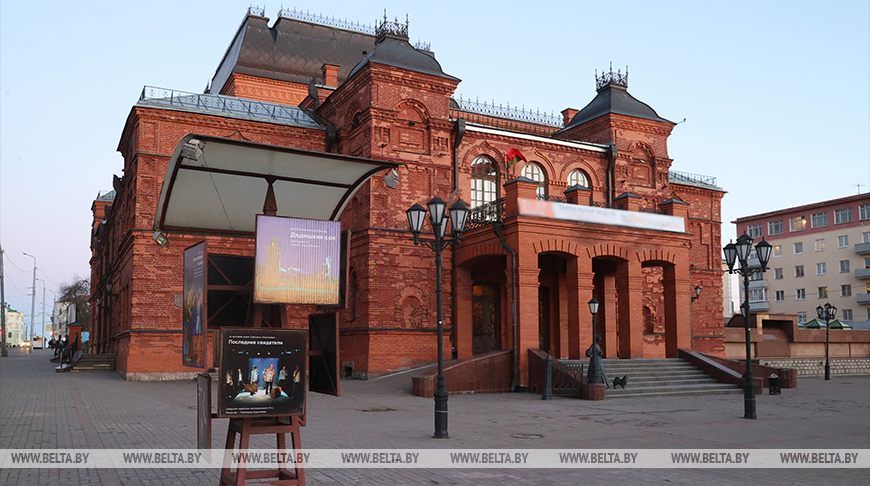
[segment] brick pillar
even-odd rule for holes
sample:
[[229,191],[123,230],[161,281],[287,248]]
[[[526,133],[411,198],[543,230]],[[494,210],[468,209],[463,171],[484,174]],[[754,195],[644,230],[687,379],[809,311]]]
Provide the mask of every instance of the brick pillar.
[[614,199],[614,206],[620,209],[628,211],[639,211],[640,204],[641,198],[633,193],[627,192],[621,193],[621,195]]
[[589,310],[588,303],[593,297],[593,276],[591,259],[586,256],[579,256],[568,260],[567,284],[568,296],[568,353],[569,359],[580,359],[584,357],[585,350],[592,342],[591,317]]
[[[604,275],[601,279],[601,285],[596,288],[596,298],[600,303],[596,326],[603,330],[604,337],[602,345],[603,357],[612,359],[618,356],[617,314],[616,283],[616,278],[614,274]],[[591,345],[591,336],[588,344]],[[598,331],[600,335],[603,331]]]
[[576,185],[564,191],[568,203],[589,206],[591,205],[591,189],[578,185]]
[[556,358],[566,358],[568,355],[568,334],[569,306],[569,293],[567,289],[568,282],[570,279],[570,275],[563,275],[559,277],[558,290],[559,288],[558,296],[559,318],[554,329],[555,333],[551,330],[552,355]]
[[[536,199],[537,192],[537,183],[525,177],[519,177],[504,184],[505,204],[505,218],[519,214],[517,198],[529,199]],[[535,262],[535,268],[537,268],[537,262]]]
[[633,258],[618,264],[616,275],[616,285],[618,293],[618,327],[619,355],[620,359],[643,357],[643,320],[642,316],[643,276],[640,262]]
[[456,344],[457,356],[459,359],[472,357],[473,353],[472,336],[473,338],[472,317],[472,287],[473,283],[470,270],[463,267],[456,267],[455,290],[456,305],[455,307],[456,317],[454,321],[454,327],[456,335]]
[[540,271],[537,264],[537,255],[530,246],[519,248],[517,259],[518,263],[517,279],[518,283],[518,333],[519,386],[528,387],[528,349],[538,348],[539,342],[538,327],[539,275]]
[[685,228],[689,229],[688,214],[688,209],[691,204],[672,198],[671,198],[658,205],[667,215],[685,218]]
[[678,348],[690,349],[691,345],[690,305],[692,293],[690,271],[687,265],[666,265],[663,269],[663,277],[662,281],[664,288],[666,358],[678,358]]

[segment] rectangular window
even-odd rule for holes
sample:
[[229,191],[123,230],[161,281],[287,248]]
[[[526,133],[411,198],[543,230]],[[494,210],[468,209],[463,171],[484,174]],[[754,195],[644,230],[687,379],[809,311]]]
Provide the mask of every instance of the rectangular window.
[[775,293],[775,298],[777,302],[783,302],[784,300],[784,291],[780,290],[777,290]]
[[859,206],[859,220],[862,220],[861,221],[870,219],[870,204],[866,204],[868,205],[863,205]]
[[825,210],[825,212],[816,213],[812,215],[812,227],[815,228],[824,227],[828,225],[828,214]]
[[747,235],[753,238],[758,238],[762,237],[762,226],[761,224],[757,224],[755,225],[751,225],[747,226]]
[[821,299],[827,299],[828,297],[827,286],[822,286],[824,287],[818,287],[818,297]]
[[806,219],[802,216],[798,216],[800,217],[790,218],[789,222],[790,226],[790,232],[802,231],[806,229]]
[[782,268],[775,268],[774,271],[775,278],[776,280],[783,279],[783,273]]
[[825,243],[824,239],[818,239],[816,240],[815,241],[815,251],[824,251],[825,249]]
[[850,272],[850,261],[848,260],[841,260],[839,263],[840,273],[846,273]]
[[853,219],[852,214],[852,209],[850,206],[849,208],[839,209],[834,211],[835,224],[842,224],[852,222]]
[[824,263],[817,263],[817,275],[826,275],[826,263],[822,262]]
[[795,243],[794,244],[794,254],[802,254],[803,252],[803,247],[802,242],[797,242]]
[[796,290],[796,300],[805,300],[805,289],[801,288]]
[[755,272],[750,275],[749,280],[752,281],[760,281],[764,279],[762,273],[760,272]]
[[866,269],[870,269],[870,257],[865,257],[864,260],[864,264],[865,264],[864,268]]
[[845,285],[841,285],[841,296],[843,297],[847,297],[852,295],[851,288],[851,284],[847,284]]
[[802,265],[798,265],[796,266],[795,267],[795,277],[803,277],[804,275],[804,266]]
[[750,303],[761,302],[767,302],[767,289],[750,289]]
[[784,227],[783,220],[778,220],[776,221],[772,221],[768,223],[768,235],[776,235],[784,233]]
[[773,256],[776,257],[781,257],[782,255],[782,246],[780,245],[774,245],[773,250]]
[[798,324],[806,324],[807,320],[807,316],[806,312],[798,312],[797,315]]
[[862,233],[862,242],[865,243],[870,243],[870,232],[866,232]]
[[842,312],[842,320],[847,321],[852,321],[853,319],[853,314],[851,309],[843,309]]
[[838,248],[847,248],[849,245],[848,239],[848,235],[843,235],[838,237]]

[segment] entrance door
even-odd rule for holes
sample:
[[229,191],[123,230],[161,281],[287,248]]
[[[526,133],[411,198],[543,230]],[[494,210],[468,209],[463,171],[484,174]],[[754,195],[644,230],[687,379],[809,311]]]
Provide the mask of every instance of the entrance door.
[[500,325],[499,312],[499,287],[493,284],[477,284],[472,287],[473,298],[472,303],[472,315],[473,333],[472,342],[474,355],[485,353],[501,349],[499,331]]

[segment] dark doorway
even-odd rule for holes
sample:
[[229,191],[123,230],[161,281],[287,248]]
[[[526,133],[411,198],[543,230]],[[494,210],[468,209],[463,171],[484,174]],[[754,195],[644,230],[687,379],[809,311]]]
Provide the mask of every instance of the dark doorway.
[[474,355],[485,353],[501,349],[500,338],[500,320],[498,311],[500,303],[498,286],[491,283],[473,284],[472,316],[473,332],[472,342]]

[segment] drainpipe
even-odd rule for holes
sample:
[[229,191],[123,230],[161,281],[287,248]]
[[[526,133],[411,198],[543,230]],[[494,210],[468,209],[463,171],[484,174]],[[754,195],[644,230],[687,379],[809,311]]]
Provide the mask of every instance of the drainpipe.
[[[454,201],[457,197],[459,189],[458,185],[459,179],[459,147],[465,132],[465,120],[459,117],[456,121],[454,128],[453,165],[454,169],[454,188],[449,200]],[[452,269],[452,282],[453,296],[451,304],[452,311],[451,318],[451,340],[452,348],[451,355],[453,359],[457,359],[456,340],[456,330],[455,321],[457,301],[456,296],[456,260],[451,253]]]
[[512,283],[512,309],[513,363],[513,372],[511,390],[516,390],[518,382],[518,356],[517,313],[517,297],[518,293],[517,282],[518,280],[517,275],[516,252],[506,244],[502,232],[504,224],[501,220],[492,225],[493,231],[499,239],[501,246],[510,253],[511,257]]
[[607,203],[609,208],[612,208],[613,204],[614,184],[613,177],[615,165],[618,154],[618,150],[614,142],[608,143],[608,152],[607,181]]

